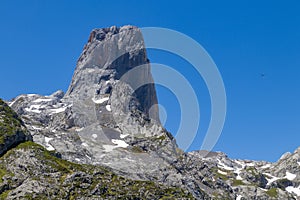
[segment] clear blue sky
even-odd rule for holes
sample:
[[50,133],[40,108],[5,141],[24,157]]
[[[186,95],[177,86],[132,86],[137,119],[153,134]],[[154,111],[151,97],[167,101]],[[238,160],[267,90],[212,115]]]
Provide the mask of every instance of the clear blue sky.
[[[59,0],[43,1],[24,1],[2,0],[0,4],[0,23],[1,27],[0,36],[0,63],[1,67],[0,78],[0,96],[5,99],[10,99],[22,93],[30,93],[49,94],[59,89],[66,90],[71,79],[77,60],[87,39],[91,29],[115,25],[119,26],[129,24],[141,27],[154,26],[169,28],[185,33],[200,43],[208,52],[214,60],[220,71],[226,87],[228,102],[228,108],[226,123],[222,134],[214,150],[226,152],[231,158],[237,158],[276,161],[285,151],[294,151],[300,144],[300,19],[300,3],[296,1],[242,1],[168,1],[115,1],[102,1],[98,0],[88,1],[63,1]],[[149,51],[150,61],[169,65],[181,71],[197,89],[202,111],[201,127],[197,139],[192,146],[191,150],[199,148],[210,117],[210,106],[207,89],[200,76],[195,76],[188,63],[176,56],[165,52]],[[174,133],[178,127],[179,114],[178,108],[175,97],[165,89],[158,87],[160,104],[165,104],[168,114],[167,128]],[[263,72],[266,77],[260,77]]]

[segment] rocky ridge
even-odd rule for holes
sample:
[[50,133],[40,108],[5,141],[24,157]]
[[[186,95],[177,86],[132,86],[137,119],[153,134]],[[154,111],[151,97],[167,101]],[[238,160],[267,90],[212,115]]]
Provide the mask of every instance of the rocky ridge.
[[[125,26],[120,28],[114,27],[93,30],[78,61],[70,86],[65,95],[61,90],[49,96],[43,96],[34,94],[18,96],[7,104],[20,116],[31,135],[34,142],[42,145],[37,148],[45,152],[52,151],[54,156],[63,158],[58,162],[65,162],[79,167],[85,165],[92,166],[96,169],[102,167],[128,180],[145,181],[163,185],[163,187],[180,188],[178,195],[188,196],[188,191],[197,199],[300,199],[300,149],[296,150],[293,154],[286,154],[277,163],[272,163],[230,159],[222,153],[200,151],[185,153],[178,148],[172,135],[165,130],[159,122],[156,94],[154,84],[148,84],[138,88],[135,84],[141,82],[146,79],[153,82],[150,70],[150,64],[147,57],[142,35],[138,28],[131,26]],[[16,190],[33,190],[23,185],[14,187],[13,191],[4,190],[8,196],[14,194]],[[84,190],[81,197],[92,194],[92,190]],[[83,173],[91,178],[93,173],[77,170]],[[10,173],[15,174],[21,168],[16,168]],[[58,181],[53,172],[49,176]],[[31,151],[27,152],[34,157],[38,157]],[[158,194],[153,194],[154,199],[160,198]],[[32,164],[29,172],[35,169]],[[77,187],[81,187],[81,183],[77,182]],[[7,151],[12,145],[2,151]],[[136,69],[135,73],[129,73]],[[46,163],[44,168],[50,164]],[[26,194],[21,192],[21,196]]]

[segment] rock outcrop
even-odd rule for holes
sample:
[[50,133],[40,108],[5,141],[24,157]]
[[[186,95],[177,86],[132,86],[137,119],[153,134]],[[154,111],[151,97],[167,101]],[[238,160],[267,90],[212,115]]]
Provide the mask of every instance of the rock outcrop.
[[[30,139],[20,120],[16,117],[20,129],[24,134],[18,142],[7,145],[3,152],[10,151],[1,157],[0,170],[3,169],[5,176],[0,177],[3,182],[0,186],[0,190],[9,198],[17,198],[29,195],[24,191],[31,191],[35,198],[45,197],[45,190],[49,196],[55,194],[58,199],[72,198],[83,199],[91,199],[95,198],[114,199],[122,196],[130,198],[140,198],[144,194],[146,199],[158,199],[165,193],[167,198],[176,199],[295,199],[300,198],[300,170],[299,149],[292,154],[287,154],[276,163],[261,162],[229,159],[224,153],[198,151],[185,153],[178,148],[175,140],[170,133],[166,131],[159,121],[157,99],[149,62],[140,30],[133,26],[125,26],[120,28],[114,27],[93,30],[78,61],[71,83],[67,92],[58,91],[51,95],[45,96],[32,94],[19,96],[9,102],[9,106],[22,118],[35,143],[24,143],[15,148],[18,144]],[[49,190],[49,184],[53,182],[57,185]],[[119,188],[127,186],[128,190],[124,191]],[[11,123],[4,122],[5,126]]]
[[25,141],[33,140],[32,139],[30,133],[28,132],[23,123],[19,117],[5,102],[0,99],[0,156],[13,147]]
[[176,199],[193,199],[193,197],[188,191],[178,188],[168,186],[148,181],[139,181],[127,179],[112,173],[111,170],[103,167],[90,165],[80,165],[63,160],[57,157],[57,155],[48,151],[43,147],[32,142],[25,142],[8,151],[5,155],[0,158],[0,199],[120,199],[155,199],[159,198]]

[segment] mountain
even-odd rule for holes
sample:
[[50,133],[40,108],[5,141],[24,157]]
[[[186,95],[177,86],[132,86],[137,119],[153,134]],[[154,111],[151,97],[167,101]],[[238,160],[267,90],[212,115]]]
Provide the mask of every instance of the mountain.
[[251,199],[300,199],[300,148],[292,154],[285,154],[278,162],[274,163],[230,159],[224,153],[199,151],[185,153],[179,149],[174,138],[161,124],[159,120],[155,85],[142,83],[153,83],[150,65],[142,35],[139,29],[133,26],[114,27],[93,29],[78,61],[71,83],[67,92],[58,91],[48,96],[43,96],[35,94],[21,95],[6,103],[1,102],[0,134],[0,189],[1,197],[9,199],[22,198],[43,199],[47,198],[68,199],[114,199],[122,197],[126,199]]

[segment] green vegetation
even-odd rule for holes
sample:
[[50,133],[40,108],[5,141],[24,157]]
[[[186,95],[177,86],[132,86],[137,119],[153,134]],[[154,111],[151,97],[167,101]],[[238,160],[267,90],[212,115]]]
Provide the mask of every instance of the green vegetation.
[[232,185],[233,186],[245,185],[245,183],[241,180],[234,179]]
[[277,189],[276,188],[272,188],[267,191],[265,192],[271,197],[272,197],[276,198],[277,196]]
[[4,182],[2,180],[3,176],[7,174],[6,170],[1,168],[0,169],[0,183]]
[[246,171],[249,172],[254,176],[256,176],[258,172],[256,170],[254,167],[248,167],[247,166]]
[[137,146],[133,146],[131,149],[132,152],[137,153],[144,153],[145,152],[142,148]]
[[0,99],[0,144],[3,144],[6,138],[14,134],[19,131],[22,131],[22,124],[23,124],[21,120],[18,116],[4,101]]
[[216,174],[217,179],[218,178],[220,178],[225,181],[230,179],[227,177],[229,176],[219,173],[218,171]]
[[2,200],[6,199],[8,194],[10,191],[8,190],[0,194],[0,199]]
[[[113,173],[108,169],[103,167],[90,165],[80,165],[56,157],[50,152],[43,147],[39,145],[29,141],[20,144],[16,147],[10,150],[0,158],[0,174],[1,180],[5,174],[5,178],[11,179],[14,175],[20,183],[20,184],[25,180],[32,180],[40,182],[40,185],[48,185],[47,190],[47,194],[43,191],[39,193],[26,193],[26,199],[46,199],[50,196],[55,199],[77,199],[81,197],[91,198],[96,197],[101,197],[105,199],[176,199],[180,198],[193,199],[191,194],[179,188],[165,186],[149,181],[141,181],[131,180],[117,175]],[[18,183],[14,183],[8,182],[8,189],[1,194],[0,199],[4,199],[8,196],[10,191],[13,191]],[[26,159],[20,164],[24,167],[19,169],[20,163],[14,163],[14,161],[22,158]],[[29,161],[25,157],[29,155],[35,158]],[[23,172],[25,166],[26,173]]]

